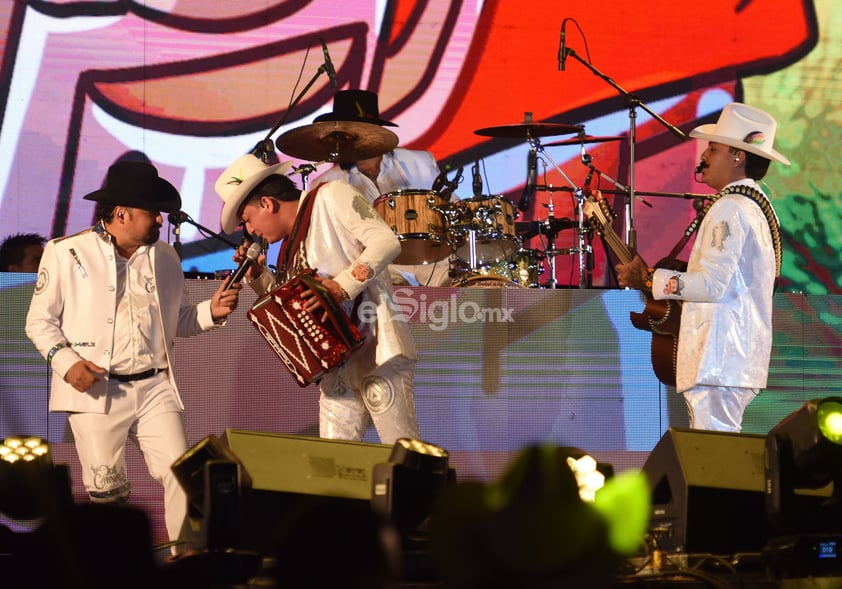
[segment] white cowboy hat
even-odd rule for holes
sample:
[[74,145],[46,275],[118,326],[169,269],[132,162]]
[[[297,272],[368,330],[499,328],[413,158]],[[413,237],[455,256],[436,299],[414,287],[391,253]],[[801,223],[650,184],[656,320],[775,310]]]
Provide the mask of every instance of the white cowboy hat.
[[762,110],[740,103],[729,103],[723,109],[716,124],[704,124],[690,131],[690,137],[727,145],[789,166],[791,161],[773,149],[774,138],[777,124],[774,118]]
[[272,165],[267,165],[259,158],[251,154],[247,154],[240,157],[227,168],[217,179],[214,186],[215,190],[224,202],[221,214],[221,228],[224,233],[231,233],[236,229],[240,222],[238,211],[243,202],[252,190],[263,180],[273,174],[284,175],[293,164],[292,160]]

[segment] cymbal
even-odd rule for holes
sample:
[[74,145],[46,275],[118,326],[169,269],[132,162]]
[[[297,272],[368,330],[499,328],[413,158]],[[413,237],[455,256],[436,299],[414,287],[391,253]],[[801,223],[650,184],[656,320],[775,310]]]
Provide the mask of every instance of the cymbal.
[[282,152],[290,156],[305,160],[316,161],[329,161],[343,163],[352,163],[381,155],[397,147],[399,140],[395,133],[376,124],[350,121],[320,121],[284,132],[276,141],[276,146]]
[[579,137],[550,143],[544,144],[545,147],[556,146],[577,145],[589,143],[599,143],[611,141],[616,141],[626,139],[622,136],[596,136],[586,135],[580,139]]
[[514,124],[483,128],[474,131],[476,135],[504,138],[526,138],[568,134],[581,132],[583,128],[581,125],[576,125],[549,123],[520,123]]

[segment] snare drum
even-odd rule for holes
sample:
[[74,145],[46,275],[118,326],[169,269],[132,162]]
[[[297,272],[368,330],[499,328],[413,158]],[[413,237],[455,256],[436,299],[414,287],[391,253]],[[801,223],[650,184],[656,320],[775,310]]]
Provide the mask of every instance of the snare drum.
[[461,223],[451,227],[452,239],[456,246],[456,256],[465,261],[471,261],[471,241],[473,241],[476,254],[476,264],[490,265],[506,260],[519,249],[520,243],[515,230],[515,220],[518,215],[514,205],[507,198],[496,196],[482,196],[463,200],[458,204],[462,208]]
[[451,253],[446,236],[444,215],[434,208],[446,205],[446,201],[436,191],[422,190],[399,190],[382,195],[374,201],[373,207],[391,228],[401,242],[401,252],[394,261],[395,264],[414,265],[439,261]]
[[510,263],[512,278],[519,286],[531,288],[537,288],[540,286],[539,277],[544,271],[543,261],[546,257],[543,253],[537,250],[527,249],[520,249],[511,258]]

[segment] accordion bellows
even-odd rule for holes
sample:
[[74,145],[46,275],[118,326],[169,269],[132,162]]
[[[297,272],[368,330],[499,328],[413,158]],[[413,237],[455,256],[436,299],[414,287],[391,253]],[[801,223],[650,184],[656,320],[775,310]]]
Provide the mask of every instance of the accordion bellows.
[[[352,352],[361,346],[364,340],[356,326],[323,286],[314,278],[315,272],[308,269],[258,299],[247,314],[250,321],[302,387],[319,382],[324,375],[344,362]],[[313,314],[304,309],[305,301],[301,295],[308,289],[313,291],[323,306]],[[327,320],[322,322],[321,318],[323,310],[327,312]]]

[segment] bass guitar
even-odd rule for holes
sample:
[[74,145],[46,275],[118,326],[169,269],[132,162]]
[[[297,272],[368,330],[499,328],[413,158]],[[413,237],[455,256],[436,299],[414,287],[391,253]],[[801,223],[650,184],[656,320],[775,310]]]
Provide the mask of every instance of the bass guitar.
[[[654,372],[659,381],[668,386],[676,386],[676,366],[680,321],[682,308],[680,301],[670,300],[655,300],[650,293],[645,293],[647,300],[644,308],[641,313],[630,312],[631,324],[636,328],[652,333],[651,350],[651,361]],[[614,213],[610,205],[596,190],[583,204],[583,212],[595,231],[602,236],[606,245],[620,262],[626,264],[634,258],[634,254],[613,229]],[[659,262],[657,266],[682,271],[687,267],[685,263],[672,259]]]

